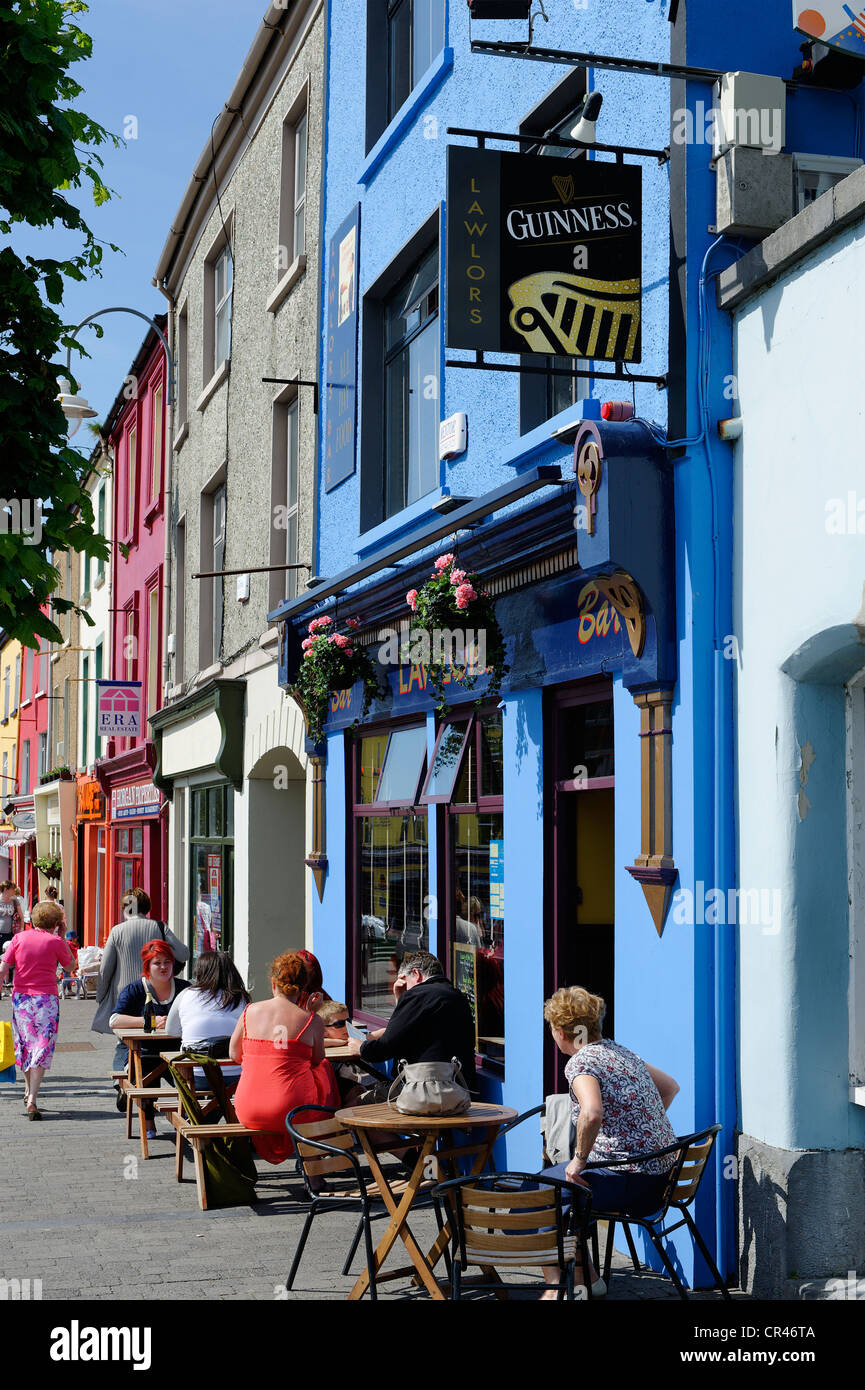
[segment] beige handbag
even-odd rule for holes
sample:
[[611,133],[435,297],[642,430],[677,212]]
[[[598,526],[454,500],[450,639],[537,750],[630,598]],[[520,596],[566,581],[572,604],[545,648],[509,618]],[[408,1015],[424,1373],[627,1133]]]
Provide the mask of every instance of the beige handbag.
[[455,1057],[449,1062],[426,1062],[410,1064],[404,1060],[400,1061],[398,1071],[388,1093],[388,1103],[406,1115],[448,1115],[465,1113],[471,1106],[471,1096],[465,1084],[459,1060]]

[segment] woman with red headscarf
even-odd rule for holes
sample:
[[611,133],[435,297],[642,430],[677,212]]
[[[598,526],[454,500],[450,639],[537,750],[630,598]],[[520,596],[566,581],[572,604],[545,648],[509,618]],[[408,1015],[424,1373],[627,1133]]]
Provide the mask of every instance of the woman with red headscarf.
[[[157,938],[147,942],[140,952],[143,965],[143,975],[122,990],[110,1019],[111,1029],[137,1029],[143,1027],[145,1006],[149,1001],[152,1006],[154,1029],[164,1031],[166,1019],[177,992],[188,987],[188,981],[173,978],[175,959],[173,951],[166,941]],[[157,1039],[152,1049],[142,1048],[142,1060],[145,1071],[149,1070],[147,1063],[157,1064],[161,1047]],[[156,1137],[153,1106],[147,1105],[145,1109],[148,1138]]]
[[315,976],[302,952],[289,952],[277,958],[271,966],[272,999],[248,1005],[234,1031],[229,1049],[231,1060],[242,1063],[241,1077],[233,1101],[238,1120],[249,1128],[273,1131],[252,1139],[259,1157],[275,1165],[292,1156],[294,1148],[285,1128],[285,1118],[292,1109],[305,1104],[339,1107],[339,1094],[335,1076],[324,1054],[324,1026],[313,1010],[321,1002],[320,971]]

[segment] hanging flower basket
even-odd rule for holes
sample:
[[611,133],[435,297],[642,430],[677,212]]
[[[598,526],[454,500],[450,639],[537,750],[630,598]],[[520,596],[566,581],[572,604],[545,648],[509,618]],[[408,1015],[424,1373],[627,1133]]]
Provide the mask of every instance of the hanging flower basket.
[[[438,713],[443,717],[449,710],[445,692],[445,677],[449,674],[459,680],[464,689],[473,689],[479,675],[486,673],[491,677],[483,700],[497,700],[503,679],[509,669],[505,661],[504,639],[489,594],[481,586],[479,575],[461,569],[453,553],[446,553],[436,558],[431,578],[418,589],[407,592],[406,600],[412,611],[409,638],[409,656],[413,663],[418,655],[427,672],[427,688],[434,696]],[[461,634],[463,665],[454,659],[452,635]]]
[[60,879],[62,874],[62,861],[57,857],[49,855],[37,857],[34,861],[37,868],[41,871],[43,875],[49,879]]
[[331,617],[312,619],[308,627],[308,635],[302,642],[304,657],[291,693],[297,700],[304,712],[308,736],[316,745],[322,741],[331,692],[351,688],[359,681],[363,681],[364,691],[363,708],[357,722],[366,717],[373,700],[380,692],[378,670],[366,651],[356,643],[356,633],[361,624],[355,619],[347,620],[345,633],[336,632]]

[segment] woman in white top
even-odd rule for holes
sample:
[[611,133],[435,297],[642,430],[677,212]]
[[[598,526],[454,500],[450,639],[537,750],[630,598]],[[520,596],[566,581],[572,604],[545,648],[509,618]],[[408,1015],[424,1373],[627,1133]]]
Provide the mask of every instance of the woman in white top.
[[[183,1050],[198,1051],[205,1047],[215,1056],[227,1057],[229,1041],[246,1005],[250,1002],[250,996],[229,954],[220,952],[203,952],[194,962],[192,986],[177,996],[166,1021],[166,1032],[181,1035]],[[240,1074],[240,1066],[222,1068],[225,1081],[236,1081]],[[195,1079],[198,1085],[204,1078],[203,1072],[197,1068]]]

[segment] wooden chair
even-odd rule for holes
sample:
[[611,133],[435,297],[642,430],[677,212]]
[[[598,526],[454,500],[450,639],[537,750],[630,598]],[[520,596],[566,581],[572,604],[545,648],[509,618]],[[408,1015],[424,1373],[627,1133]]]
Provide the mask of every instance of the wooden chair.
[[[469,1264],[495,1270],[557,1265],[562,1273],[558,1283],[541,1287],[557,1289],[559,1299],[573,1300],[575,1266],[578,1254],[583,1272],[588,1269],[588,1228],[592,1218],[590,1194],[559,1180],[528,1173],[509,1172],[460,1178],[437,1186],[434,1196],[448,1204],[453,1242],[452,1259],[452,1296],[455,1301],[461,1298],[462,1278]],[[501,1283],[478,1283],[472,1280],[471,1289],[486,1289],[501,1293]],[[563,1205],[563,1195],[570,1197],[570,1211],[566,1214]],[[591,1280],[584,1279],[587,1298],[591,1299]],[[538,1287],[537,1282],[519,1287]]]
[[[298,1270],[313,1221],[320,1212],[354,1210],[361,1214],[340,1274],[348,1275],[360,1238],[364,1235],[367,1269],[373,1269],[372,1220],[388,1215],[377,1183],[362,1169],[360,1160],[354,1149],[354,1137],[335,1117],[336,1113],[332,1108],[315,1105],[306,1105],[294,1108],[286,1117],[286,1127],[295,1145],[299,1166],[310,1201],[310,1207],[295,1252],[285,1287],[291,1289]],[[385,1281],[395,1275],[380,1275],[369,1280],[370,1299],[377,1300],[376,1283]],[[408,1186],[408,1178],[390,1182],[391,1192],[399,1196]],[[317,1112],[321,1118],[297,1123],[296,1117]],[[440,1231],[441,1219],[438,1203],[433,1203]],[[428,1190],[434,1186],[430,1179],[421,1185]]]
[[[648,1216],[624,1212],[606,1212],[595,1208],[594,1217],[609,1222],[604,1267],[604,1279],[609,1285],[615,1227],[618,1222],[624,1227],[634,1268],[638,1273],[641,1269],[629,1228],[633,1223],[646,1231],[680,1297],[687,1301],[688,1293],[663,1245],[664,1239],[683,1226],[687,1226],[714,1279],[714,1285],[726,1300],[730,1300],[730,1293],[688,1209],[695,1199],[721,1125],[717,1124],[705,1130],[676,1140],[675,1144],[648,1154],[617,1160],[607,1160],[587,1165],[587,1169],[597,1168],[612,1169],[625,1165],[644,1164],[653,1159],[675,1155],[658,1211]],[[680,1219],[672,1225],[665,1225],[671,1211],[681,1213]]]

